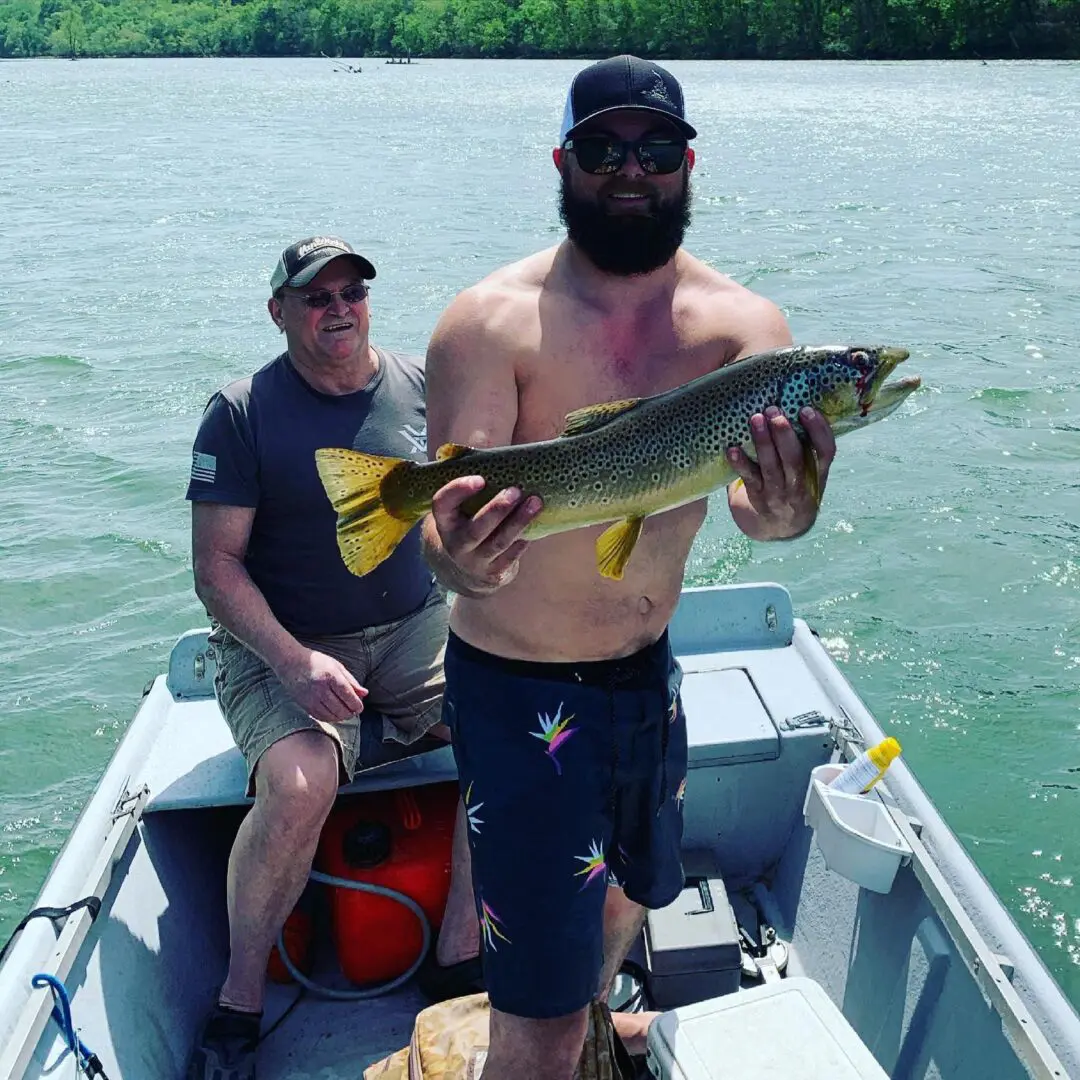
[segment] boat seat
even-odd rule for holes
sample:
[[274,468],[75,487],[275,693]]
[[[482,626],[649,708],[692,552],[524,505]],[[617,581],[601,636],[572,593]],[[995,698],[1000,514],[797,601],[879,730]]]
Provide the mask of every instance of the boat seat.
[[776,1080],[887,1080],[887,1075],[839,1009],[816,982],[800,975],[665,1012],[650,1027],[647,1054],[651,1074],[661,1080]]
[[[186,632],[172,649],[167,677],[157,680],[150,692],[154,705],[160,712],[159,729],[137,779],[151,790],[146,812],[249,805],[252,801],[246,794],[247,768],[218,707],[214,691],[215,664],[212,651],[207,649],[208,628]],[[444,747],[360,772],[351,783],[341,786],[340,795],[455,780],[457,775],[452,749]]]

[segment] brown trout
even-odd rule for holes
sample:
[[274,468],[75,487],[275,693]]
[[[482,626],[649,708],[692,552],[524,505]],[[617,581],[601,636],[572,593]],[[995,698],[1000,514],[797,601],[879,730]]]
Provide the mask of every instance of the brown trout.
[[480,475],[487,485],[462,506],[471,515],[503,489],[513,486],[543,499],[543,508],[522,535],[528,539],[613,521],[596,542],[598,570],[607,578],[621,579],[646,517],[700,499],[738,477],[725,454],[734,445],[754,456],[749,421],[753,414],[775,405],[790,419],[803,444],[807,482],[818,499],[817,464],[797,415],[807,405],[823,413],[838,437],[891,414],[921,383],[916,375],[885,384],[889,374],[909,355],[906,349],[888,347],[798,346],[748,356],[669,391],[648,397],[598,404],[568,413],[562,435],[550,440],[485,449],[447,444],[438,449],[436,461],[422,463],[334,448],[316,450],[318,472],[336,513],[338,545],[346,566],[359,577],[370,572],[391,554],[411,528],[430,511],[433,495],[448,482],[461,476]]

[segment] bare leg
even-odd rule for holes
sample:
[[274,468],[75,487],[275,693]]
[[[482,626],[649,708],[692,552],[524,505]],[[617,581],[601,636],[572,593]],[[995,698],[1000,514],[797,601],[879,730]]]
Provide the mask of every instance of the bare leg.
[[262,1009],[267,961],[275,939],[306,884],[322,827],[333,804],[338,785],[338,756],[334,741],[317,731],[302,731],[286,737],[267,749],[257,765],[255,803],[239,828],[229,860],[227,884],[230,943],[229,971],[220,994],[220,1003],[254,1013]]
[[[588,1024],[587,1010],[551,1020],[534,1020],[515,1016],[492,1009],[489,1055],[484,1067],[484,1080],[519,1080],[523,1076],[544,1080],[571,1080],[579,1062]],[[617,973],[644,922],[644,909],[626,898],[621,889],[610,886],[605,899],[604,922],[604,964],[601,972],[598,999],[605,1000],[609,997]],[[630,1053],[645,1053],[648,1026],[658,1013],[617,1014],[613,1015],[613,1025]]]
[[448,966],[477,956],[479,951],[479,930],[471,877],[471,859],[467,836],[468,823],[463,802],[459,802],[454,830],[450,887],[443,922],[439,933],[436,950],[436,960],[441,965]]
[[[604,920],[604,965],[601,973],[598,999],[605,1002],[610,996],[619,968],[640,932],[645,919],[645,909],[627,898],[621,889],[610,885],[605,901]],[[659,1014],[655,1012],[629,1013],[612,1012],[612,1024],[630,1054],[642,1054],[646,1052],[648,1027]]]
[[524,1077],[534,1080],[572,1080],[580,1059],[588,1024],[588,1010],[584,1009],[564,1017],[542,1020],[522,1018],[492,1008],[491,1015],[489,1052],[483,1070],[483,1080],[520,1080]]
[[609,886],[605,900],[604,917],[604,964],[600,975],[598,999],[602,1001],[609,997],[621,965],[641,931],[645,918],[645,909],[627,898],[622,889],[616,886]]

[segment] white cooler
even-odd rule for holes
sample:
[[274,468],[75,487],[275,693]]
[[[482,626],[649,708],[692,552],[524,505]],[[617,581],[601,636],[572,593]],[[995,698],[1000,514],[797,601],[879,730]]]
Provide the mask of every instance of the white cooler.
[[651,1026],[648,1038],[648,1068],[658,1080],[829,1080],[888,1080],[887,1075],[837,1007],[815,981],[804,977],[793,977],[665,1012]]

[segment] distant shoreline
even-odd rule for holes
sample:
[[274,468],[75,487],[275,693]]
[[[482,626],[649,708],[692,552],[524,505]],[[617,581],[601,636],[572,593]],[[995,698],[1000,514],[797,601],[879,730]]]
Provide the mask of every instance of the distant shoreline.
[[3,0],[0,4],[0,54],[15,57],[100,58],[334,57],[336,53],[401,66],[437,59],[553,59],[586,61],[621,53],[639,54],[655,60],[840,60],[871,61],[1080,59],[1080,0],[1024,0],[1024,4],[992,5],[943,4],[940,0],[818,0],[814,3],[781,3],[777,0],[713,0],[672,9],[669,0],[538,0],[527,3],[480,0],[294,0],[114,0],[94,5],[68,0]]

